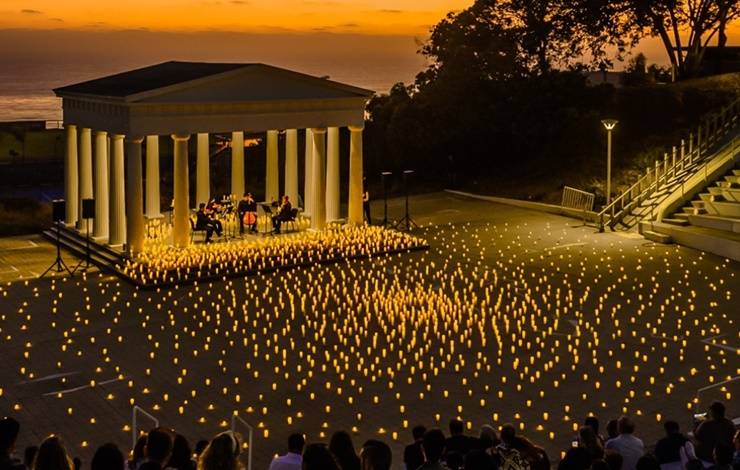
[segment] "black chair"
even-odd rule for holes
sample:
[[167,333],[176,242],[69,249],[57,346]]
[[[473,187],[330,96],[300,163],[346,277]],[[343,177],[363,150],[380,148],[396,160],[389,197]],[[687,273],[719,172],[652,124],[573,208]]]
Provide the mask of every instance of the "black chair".
[[191,228],[191,243],[194,242],[194,237],[196,232],[202,233],[203,235],[203,240],[205,243],[205,241],[207,237],[207,229],[203,228],[195,228],[197,227],[195,222],[192,217],[189,217],[189,220]]
[[297,221],[297,217],[299,210],[298,208],[292,208],[289,214],[288,218],[287,218],[283,220],[283,224],[287,225],[289,224],[293,227],[293,231],[297,231],[298,230]]

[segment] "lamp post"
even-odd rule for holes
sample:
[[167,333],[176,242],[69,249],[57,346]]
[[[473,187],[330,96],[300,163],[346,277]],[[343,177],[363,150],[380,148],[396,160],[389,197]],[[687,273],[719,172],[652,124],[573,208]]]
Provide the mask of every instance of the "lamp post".
[[605,119],[601,121],[607,131],[607,176],[606,199],[606,205],[608,206],[611,201],[611,165],[612,143],[612,131],[618,123],[618,121],[613,119]]

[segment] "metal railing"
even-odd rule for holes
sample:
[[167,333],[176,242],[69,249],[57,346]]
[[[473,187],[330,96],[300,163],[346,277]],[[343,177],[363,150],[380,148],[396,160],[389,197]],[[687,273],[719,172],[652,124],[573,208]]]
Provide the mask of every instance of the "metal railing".
[[613,200],[597,214],[597,218],[600,232],[604,231],[605,226],[612,228],[657,191],[673,183],[682,182],[692,174],[696,169],[695,165],[707,157],[713,146],[740,122],[740,97],[718,112],[713,113],[702,119],[696,133],[690,133],[687,140],[682,138],[679,146],[673,146],[670,153],[664,153],[663,159],[656,160],[654,168],[647,168],[646,174],[642,176],[632,185]]
[[595,194],[567,186],[564,186],[561,204],[561,207],[565,208],[578,210],[583,212],[583,220],[586,221],[588,212],[592,211],[593,209],[595,198]]
[[151,420],[154,424],[154,428],[159,427],[159,420],[152,415],[147,412],[137,405],[134,405],[132,411],[132,449],[136,448],[136,443],[138,439],[138,428],[137,415],[141,414]]
[[252,470],[253,441],[253,427],[242,418],[235,413],[231,417],[231,431],[235,433],[236,431],[236,425],[240,424],[247,429],[248,433],[248,447],[247,445],[248,453],[247,470]]

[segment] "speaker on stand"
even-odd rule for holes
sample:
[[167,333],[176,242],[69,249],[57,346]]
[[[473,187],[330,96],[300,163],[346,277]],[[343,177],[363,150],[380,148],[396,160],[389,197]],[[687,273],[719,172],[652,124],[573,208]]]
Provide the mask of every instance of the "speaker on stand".
[[85,271],[89,269],[90,265],[90,219],[95,218],[95,200],[91,198],[82,199],[82,212],[81,217],[85,220],[86,230],[86,254],[85,259],[80,261],[74,269],[73,272],[75,272],[79,269]]
[[387,179],[392,176],[392,172],[386,171],[381,173],[381,179],[383,192],[384,208],[383,227],[387,229],[388,221],[388,215],[387,192]]
[[62,199],[52,200],[52,223],[56,228],[56,242],[57,252],[55,261],[38,277],[42,278],[52,271],[59,273],[66,271],[72,276],[74,272],[68,268],[68,267],[61,257],[61,247],[60,236],[61,226],[64,222],[65,218],[66,207],[65,200]]
[[405,214],[403,218],[398,221],[394,224],[394,228],[408,231],[414,228],[418,228],[418,224],[411,218],[409,210],[409,180],[410,176],[414,173],[414,170],[403,170],[403,182],[405,194]]

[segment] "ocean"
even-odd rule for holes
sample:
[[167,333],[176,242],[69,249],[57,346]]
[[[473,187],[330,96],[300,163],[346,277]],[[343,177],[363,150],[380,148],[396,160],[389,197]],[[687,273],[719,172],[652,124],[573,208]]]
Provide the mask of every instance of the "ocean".
[[[0,121],[37,120],[62,120],[61,100],[55,97],[52,91],[54,88],[107,75],[151,64],[149,63],[96,63],[18,63],[0,67]],[[347,63],[339,61],[316,62],[296,61],[292,63],[285,61],[276,65],[320,76],[329,75],[331,79],[374,90],[380,93],[386,92],[397,82],[411,82],[416,74],[423,68],[423,61],[415,60],[392,62],[382,60]]]

